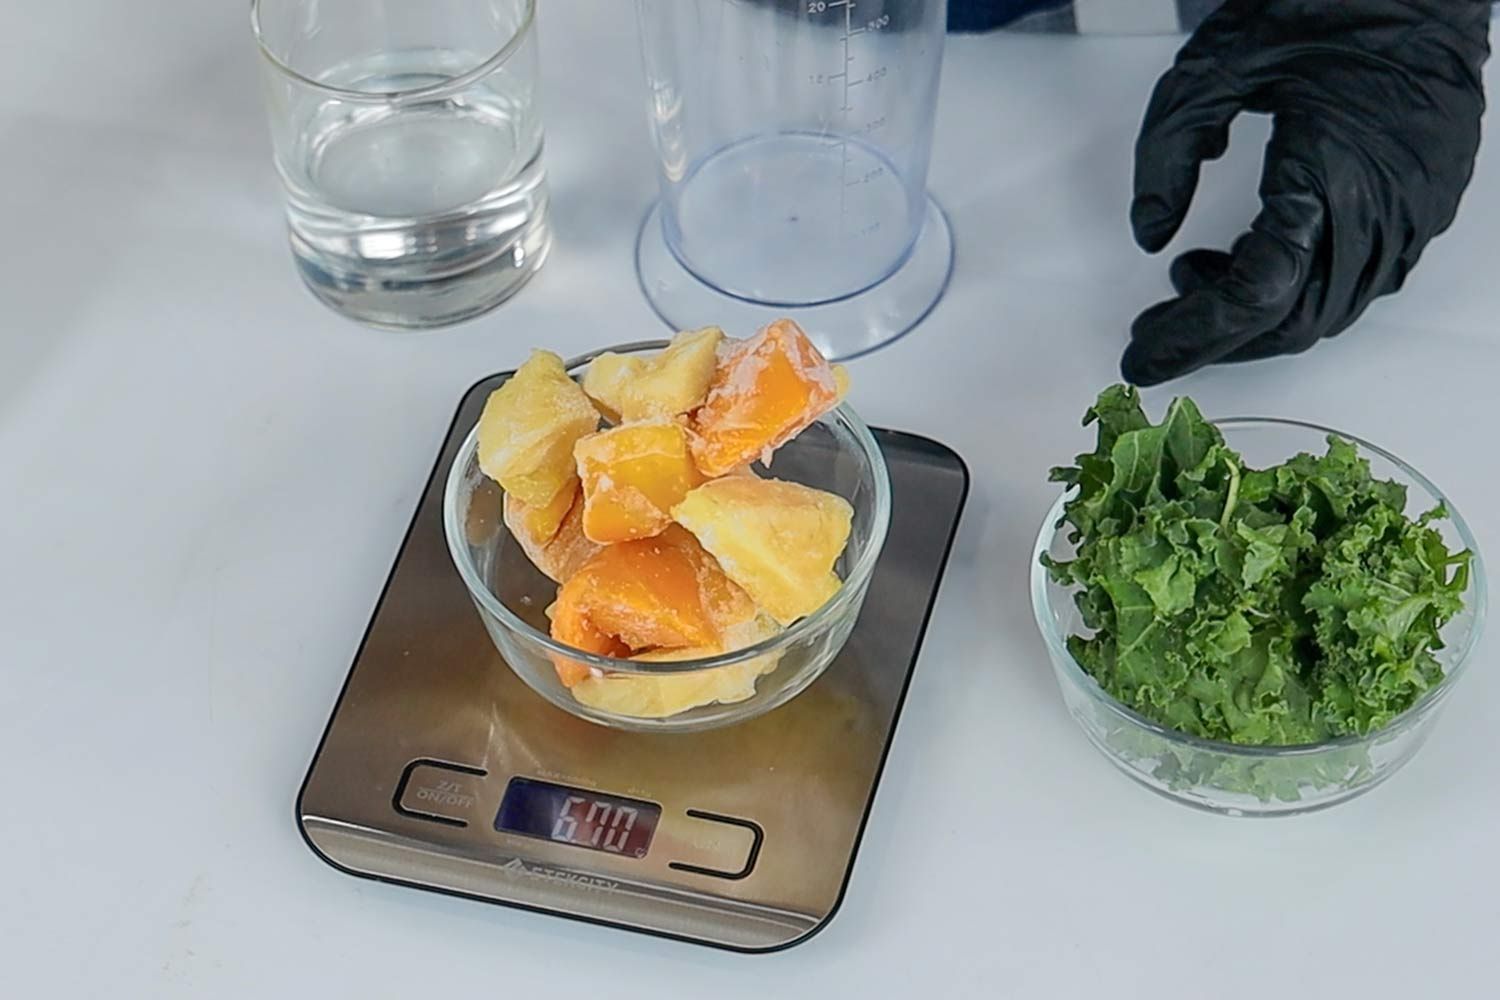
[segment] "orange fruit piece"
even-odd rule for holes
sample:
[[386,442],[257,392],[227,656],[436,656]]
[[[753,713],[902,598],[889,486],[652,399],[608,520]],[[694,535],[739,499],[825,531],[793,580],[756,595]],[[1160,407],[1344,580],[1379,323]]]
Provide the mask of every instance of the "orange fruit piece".
[[837,404],[847,388],[847,376],[826,361],[796,323],[779,319],[748,340],[735,343],[724,352],[702,406],[692,415],[692,453],[700,471],[709,478],[719,477],[756,460],[769,461],[770,453]]
[[[578,568],[598,551],[600,546],[585,537],[582,526],[584,506],[580,484],[575,480],[560,496],[560,500],[544,508],[533,508],[509,493],[504,496],[503,521],[534,566],[552,580],[562,583],[572,576]],[[561,506],[562,515],[556,514]]]
[[583,534],[592,541],[606,544],[650,537],[661,533],[671,522],[670,509],[702,481],[690,453],[686,431],[677,422],[662,420],[615,427],[580,439],[575,446],[575,457],[584,490]]
[[798,484],[771,479],[734,476],[713,480],[693,490],[672,512],[674,519],[695,536],[728,577],[784,626],[820,608],[842,585],[832,568],[846,546],[852,524],[853,508],[841,497]]
[[608,545],[595,554],[562,586],[554,609],[553,636],[570,644],[572,634],[591,644],[579,646],[592,651],[601,635],[627,647],[627,653],[676,648],[719,646],[730,627],[754,618],[757,610],[747,594],[724,575],[713,558],[686,531],[674,526],[658,537]]
[[[567,583],[565,584],[551,610],[550,636],[558,641],[580,650],[598,655],[619,658],[628,657],[630,648],[618,639],[597,629],[582,611],[575,600],[569,599]],[[554,666],[562,683],[570,689],[593,675],[593,670],[587,665],[557,654],[552,654]]]
[[478,423],[477,458],[483,472],[525,503],[539,507],[548,506],[576,475],[572,452],[575,441],[598,428],[599,414],[582,389],[568,375],[561,358],[553,352],[536,351],[504,384],[489,396]]
[[718,640],[718,632],[705,604],[700,551],[672,539],[643,539],[607,546],[582,568],[563,590],[574,588],[579,609],[597,629],[624,642],[632,650],[710,645]]

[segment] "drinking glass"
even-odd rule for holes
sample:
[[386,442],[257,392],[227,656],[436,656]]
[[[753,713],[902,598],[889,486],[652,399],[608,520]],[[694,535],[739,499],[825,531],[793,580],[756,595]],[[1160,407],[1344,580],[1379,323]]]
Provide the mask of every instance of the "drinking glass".
[[344,315],[382,327],[421,328],[456,322],[487,311],[516,292],[544,263],[550,244],[537,86],[536,0],[252,0],[252,23],[258,41],[276,165],[284,185],[292,250],[298,271],[314,295]]

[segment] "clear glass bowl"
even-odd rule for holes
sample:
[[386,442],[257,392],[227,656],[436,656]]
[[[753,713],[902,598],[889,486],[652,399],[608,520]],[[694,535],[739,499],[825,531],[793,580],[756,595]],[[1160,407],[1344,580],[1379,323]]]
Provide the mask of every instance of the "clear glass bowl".
[[[502,522],[503,490],[478,469],[475,432],[471,431],[456,456],[447,480],[444,501],[445,533],[452,558],[497,649],[510,668],[539,695],[569,713],[609,727],[645,732],[690,732],[721,727],[758,716],[789,701],[815,681],[841,651],[857,620],[889,528],[892,489],[885,459],[869,429],[846,404],[824,416],[776,453],[773,468],[762,472],[840,495],[854,508],[850,540],[835,569],[845,584],[822,608],[769,639],[738,651],[710,658],[669,662],[635,662],[590,654],[555,641],[549,635],[545,610],[556,597],[557,585],[534,567]],[[603,671],[618,694],[610,703],[632,703],[627,711],[582,703],[559,679],[553,661],[559,657]],[[659,691],[714,688],[746,694],[753,683],[753,694],[731,702],[716,702],[655,718],[650,707]],[[613,348],[617,353],[656,350],[666,345],[663,340]],[[590,355],[568,363],[575,377],[586,368]]]
[[1463,673],[1482,631],[1486,608],[1486,579],[1475,540],[1464,518],[1428,479],[1392,454],[1348,434],[1292,421],[1244,418],[1216,422],[1227,442],[1257,468],[1279,464],[1299,452],[1323,453],[1330,433],[1355,443],[1370,462],[1374,476],[1404,484],[1408,490],[1408,513],[1414,515],[1445,502],[1451,518],[1436,525],[1451,548],[1468,549],[1474,554],[1464,611],[1442,630],[1446,648],[1436,653],[1445,673],[1442,681],[1383,730],[1364,737],[1345,737],[1314,745],[1253,747],[1201,739],[1159,725],[1113,699],[1069,654],[1067,636],[1085,631],[1070,588],[1055,584],[1039,560],[1044,552],[1064,561],[1074,555],[1065,530],[1058,530],[1067,494],[1051,508],[1037,542],[1031,567],[1032,603],[1066,706],[1094,746],[1128,776],[1168,798],[1203,809],[1236,816],[1292,815],[1335,805],[1371,789],[1409,761],[1429,736],[1450,692]]

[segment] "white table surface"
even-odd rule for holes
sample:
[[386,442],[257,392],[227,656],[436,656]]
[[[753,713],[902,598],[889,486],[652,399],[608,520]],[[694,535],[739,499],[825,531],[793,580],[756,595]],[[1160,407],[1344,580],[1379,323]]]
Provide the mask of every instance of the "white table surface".
[[[1500,921],[1500,678],[1489,641],[1425,751],[1392,782],[1351,804],[1297,821],[1253,822],[1212,818],[1160,800],[1118,776],[1066,718],[1031,620],[1025,585],[1030,542],[1051,497],[1045,470],[1088,443],[1076,422],[1098,388],[1111,381],[1130,317],[1166,292],[1165,262],[1136,252],[1125,225],[1131,146],[1140,110],[1175,41],[983,37],[951,44],[931,186],[953,217],[960,257],[951,291],[916,335],[855,365],[858,405],[872,422],[936,436],[966,455],[976,480],[959,540],[842,913],[812,943],[773,957],[744,957],[347,878],[309,853],[291,819],[296,791],[461,391],[542,343],[566,353],[659,332],[631,271],[634,229],[653,192],[630,4],[548,0],[541,18],[557,251],[534,284],[498,312],[459,328],[417,336],[364,330],[317,305],[292,276],[242,3],[28,4],[8,18],[0,87],[0,498],[0,753],[9,780],[0,810],[0,994],[11,997],[565,996],[564,984],[605,997],[893,996],[1255,998],[1267,996],[1466,997],[1490,993]],[[1296,360],[1200,374],[1180,384],[1211,412],[1292,415],[1357,431],[1410,458],[1452,493],[1489,551],[1500,557],[1495,401],[1500,360],[1493,236],[1500,207],[1500,158],[1489,147],[1456,228],[1433,246],[1403,295],[1374,307],[1355,332]],[[1182,241],[1224,241],[1252,215],[1262,125],[1252,123],[1209,179]]]

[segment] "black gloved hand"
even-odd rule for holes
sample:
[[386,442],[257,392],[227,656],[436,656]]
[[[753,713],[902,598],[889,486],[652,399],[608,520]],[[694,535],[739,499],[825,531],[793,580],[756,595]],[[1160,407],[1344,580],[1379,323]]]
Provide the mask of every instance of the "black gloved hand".
[[1398,290],[1426,244],[1450,225],[1473,170],[1484,103],[1481,69],[1488,55],[1489,0],[1231,0],[1195,31],[1155,90],[1138,140],[1132,225],[1138,245],[1154,254],[1170,242],[1188,210],[1202,161],[1223,155],[1231,121],[1243,109],[1275,116],[1260,187],[1263,210],[1230,252],[1192,250],[1174,261],[1170,277],[1180,297],[1151,307],[1135,321],[1121,367],[1127,381],[1153,385],[1215,362],[1251,360],[1301,351],[1351,325],[1374,298]]

